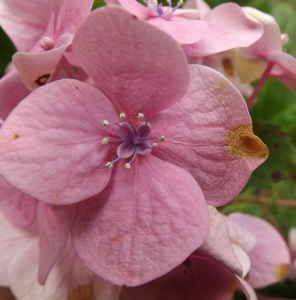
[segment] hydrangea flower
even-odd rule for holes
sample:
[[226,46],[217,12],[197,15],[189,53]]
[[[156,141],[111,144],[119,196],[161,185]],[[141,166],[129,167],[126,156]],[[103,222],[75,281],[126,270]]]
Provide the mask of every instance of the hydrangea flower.
[[0,133],[0,173],[24,192],[49,204],[58,205],[47,214],[48,226],[45,219],[40,226],[42,235],[51,237],[54,242],[49,243],[46,251],[41,250],[40,278],[43,282],[66,242],[73,223],[72,236],[74,248],[84,264],[96,274],[116,284],[133,286],[149,281],[166,273],[184,260],[187,256],[201,245],[207,235],[209,219],[206,201],[215,205],[221,205],[229,201],[242,189],[254,168],[261,164],[268,155],[268,148],[251,131],[251,121],[245,102],[237,90],[219,73],[203,66],[188,66],[184,55],[178,43],[167,34],[119,7],[110,5],[91,13],[75,34],[73,42],[73,51],[81,65],[98,86],[100,90],[75,80],[60,80],[44,86],[36,90],[20,103],[5,122]]
[[67,65],[67,59],[62,57],[66,50],[71,43],[73,35],[79,25],[86,17],[90,12],[92,6],[93,0],[77,1],[61,0],[54,0],[50,1],[42,0],[31,0],[29,4],[19,0],[4,0],[0,2],[0,18],[1,26],[14,43],[18,51],[13,57],[13,63],[17,70],[21,79],[28,89],[32,90],[46,83],[53,75],[60,60],[63,59],[63,63]]

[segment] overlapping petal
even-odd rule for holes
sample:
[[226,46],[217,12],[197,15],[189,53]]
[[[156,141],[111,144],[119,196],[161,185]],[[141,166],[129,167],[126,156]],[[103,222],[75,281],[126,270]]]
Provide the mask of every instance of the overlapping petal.
[[251,120],[244,100],[241,95],[223,75],[205,66],[190,65],[191,80],[186,95],[178,102],[149,120],[152,125],[154,136],[166,136],[165,141],[154,151],[154,155],[179,166],[191,173],[201,187],[208,203],[214,206],[222,205],[233,199],[245,185],[252,171],[266,159],[268,150],[258,137],[253,134],[251,128]]
[[138,157],[129,171],[119,162],[108,185],[98,196],[80,203],[77,207],[76,219],[72,233],[74,248],[85,265],[96,274],[113,283],[119,285],[135,286],[149,281],[166,273],[186,259],[187,255],[199,247],[206,237],[208,228],[208,213],[203,194],[192,176],[182,169],[169,163],[164,162],[153,156],[149,155],[144,157]]
[[105,118],[110,119],[116,119],[116,114],[111,104],[105,96],[95,88],[75,80],[64,79],[44,86],[36,90],[23,100],[6,121],[1,130],[1,154],[0,165],[1,173],[16,186],[24,192],[36,198],[52,204],[68,204],[83,200],[100,192],[108,183],[111,173],[104,165],[110,154],[109,150],[101,142],[106,135],[102,122]]
[[186,54],[193,57],[202,57],[238,47],[245,47],[249,46],[258,40],[263,35],[263,27],[261,23],[252,18],[248,18],[243,11],[240,6],[234,3],[225,3],[216,7],[204,16],[203,20],[207,22],[208,26],[207,32],[201,40],[197,43],[189,45],[184,45],[183,49]]
[[73,50],[82,67],[108,97],[115,107],[118,113],[124,112],[129,119],[133,119],[140,112],[145,112],[146,119],[176,102],[185,94],[189,79],[187,62],[181,48],[172,38],[153,26],[131,14],[118,6],[109,5],[93,12],[81,26],[73,38]]

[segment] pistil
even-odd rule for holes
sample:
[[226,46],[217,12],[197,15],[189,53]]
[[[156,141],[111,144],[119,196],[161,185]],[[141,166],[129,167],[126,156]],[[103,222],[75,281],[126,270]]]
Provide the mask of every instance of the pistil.
[[119,139],[110,139],[106,137],[102,140],[102,144],[106,145],[111,142],[117,142],[121,143],[117,149],[117,153],[118,157],[112,161],[105,164],[106,167],[112,167],[114,163],[121,159],[130,157],[132,156],[131,160],[125,164],[126,169],[131,169],[131,164],[136,158],[137,154],[144,155],[150,154],[157,146],[157,143],[150,144],[149,141],[164,141],[165,137],[163,136],[159,138],[153,137],[148,137],[152,129],[151,125],[141,112],[138,115],[138,119],[143,119],[144,121],[135,128],[132,124],[126,117],[124,113],[120,113],[119,117],[121,121],[120,123],[114,122],[110,122],[106,120],[102,121],[105,127],[111,125],[116,125],[116,130],[119,136]]

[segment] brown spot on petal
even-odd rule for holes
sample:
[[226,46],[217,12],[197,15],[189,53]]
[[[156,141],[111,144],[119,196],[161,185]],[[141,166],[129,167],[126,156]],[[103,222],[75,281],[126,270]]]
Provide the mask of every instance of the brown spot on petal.
[[222,61],[222,63],[223,69],[226,74],[231,77],[234,75],[234,69],[232,61],[228,58],[224,58]]
[[137,19],[137,16],[133,14],[131,15],[133,19]]
[[226,142],[227,151],[231,156],[236,157],[253,157],[257,158],[266,159],[269,153],[268,148],[261,140],[258,136],[254,135],[252,128],[252,124],[245,125],[240,125],[236,127],[229,130],[227,134],[227,144]]
[[58,193],[54,195],[54,198],[57,199],[61,196],[59,195]]
[[50,76],[50,74],[46,74],[44,75],[39,77],[35,82],[38,86],[42,86],[42,85],[46,84],[47,81]]
[[68,298],[68,300],[92,300],[93,298],[93,294],[91,285],[85,285],[83,286],[78,286],[71,294]]
[[276,279],[279,281],[285,278],[289,270],[289,265],[287,264],[283,264],[279,266],[277,266],[274,270],[274,274]]
[[19,138],[19,135],[18,134],[14,134],[13,139],[15,139]]

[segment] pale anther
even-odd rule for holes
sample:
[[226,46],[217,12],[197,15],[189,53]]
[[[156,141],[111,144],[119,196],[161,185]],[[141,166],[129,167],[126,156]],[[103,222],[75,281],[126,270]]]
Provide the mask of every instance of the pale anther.
[[121,119],[126,117],[125,113],[120,113],[119,118]]
[[130,169],[131,167],[130,163],[126,163],[125,165],[126,169]]
[[171,0],[167,0],[166,2],[170,5],[171,5]]
[[152,4],[155,6],[159,5],[158,4],[158,1],[156,0],[152,0]]
[[108,126],[109,124],[110,123],[106,120],[104,120],[103,123],[104,126]]
[[110,168],[114,165],[110,162],[108,162],[105,164],[105,166]]
[[138,113],[138,118],[144,118],[144,114],[140,113]]
[[183,3],[183,0],[179,0],[177,4],[178,7],[182,5],[183,5],[184,1]]
[[103,138],[102,143],[103,144],[105,145],[108,144],[109,141],[108,138]]
[[160,141],[164,141],[165,140],[165,136],[161,136],[160,139]]
[[157,148],[158,144],[157,146],[157,143],[153,143],[152,146],[152,148]]

